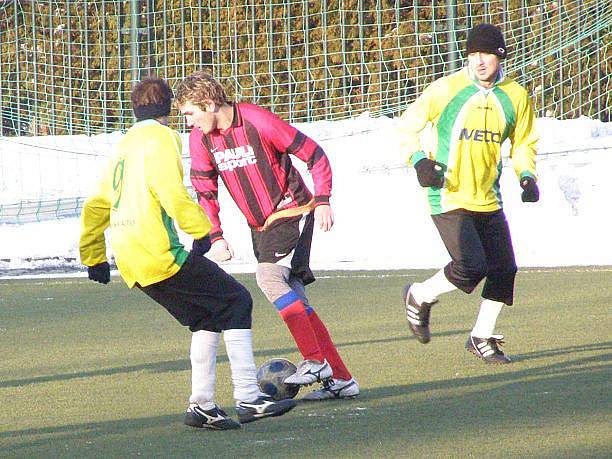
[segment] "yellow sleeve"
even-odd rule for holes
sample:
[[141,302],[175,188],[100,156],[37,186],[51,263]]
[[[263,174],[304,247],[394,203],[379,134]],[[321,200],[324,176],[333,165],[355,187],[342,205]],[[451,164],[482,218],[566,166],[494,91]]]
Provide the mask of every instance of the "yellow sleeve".
[[106,252],[106,245],[104,232],[110,223],[110,203],[108,189],[110,185],[108,171],[105,171],[105,175],[102,176],[93,195],[85,201],[81,215],[81,225],[79,247],[81,262],[87,266],[92,266],[107,261]]
[[159,139],[158,149],[147,157],[145,173],[147,177],[147,182],[151,190],[158,198],[163,209],[178,225],[182,230],[189,234],[195,239],[199,239],[207,235],[212,227],[211,223],[201,207],[191,198],[183,183],[183,171],[181,159],[181,143],[179,135],[174,131],[168,130],[166,135]]
[[510,155],[516,175],[521,179],[526,176],[530,176],[537,180],[535,164],[536,146],[538,139],[538,135],[535,128],[535,116],[531,101],[527,93],[525,91],[523,96],[520,100],[517,109],[517,119],[514,131],[509,136],[512,144]]
[[420,140],[420,133],[427,125],[427,123],[433,120],[433,111],[432,107],[434,100],[433,95],[434,91],[430,85],[407,109],[400,117],[398,129],[399,143],[401,154],[405,155],[405,162],[415,164],[419,160],[428,156],[423,150]]

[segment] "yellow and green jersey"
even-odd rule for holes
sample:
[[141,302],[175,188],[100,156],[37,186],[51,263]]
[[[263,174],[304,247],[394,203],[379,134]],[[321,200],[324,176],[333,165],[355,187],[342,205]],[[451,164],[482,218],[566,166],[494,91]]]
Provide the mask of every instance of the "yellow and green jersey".
[[86,200],[81,217],[80,257],[84,265],[91,266],[106,261],[106,248],[104,232],[109,227],[109,238],[120,274],[131,289],[137,282],[141,287],[159,282],[176,274],[189,255],[179,240],[174,221],[187,233],[198,239],[204,237],[211,229],[210,221],[200,206],[191,199],[183,183],[183,170],[180,156],[182,147],[178,133],[154,120],[145,120],[137,123],[127,131],[101,177],[94,194]]
[[[534,112],[526,90],[510,78],[502,78],[490,89],[484,89],[472,80],[467,67],[431,84],[400,118],[399,132],[402,151],[408,152],[408,162],[415,164],[426,156],[446,166],[444,188],[428,187],[428,195],[432,216],[460,208],[478,212],[487,212],[501,209],[500,178],[502,170],[501,144],[508,138],[512,143],[510,155],[514,169],[519,179],[529,175],[536,179],[535,162],[537,135],[534,128]],[[427,155],[421,146],[419,135],[430,121],[433,125],[433,141],[431,154]]]

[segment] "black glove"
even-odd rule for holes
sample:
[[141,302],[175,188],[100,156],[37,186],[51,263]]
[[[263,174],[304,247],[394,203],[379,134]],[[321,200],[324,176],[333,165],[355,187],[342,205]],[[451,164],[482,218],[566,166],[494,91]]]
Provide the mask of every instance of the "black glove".
[[521,197],[523,202],[537,202],[539,199],[539,190],[537,185],[535,181],[532,177],[527,176],[520,181],[520,185],[523,190]]
[[196,256],[202,256],[210,250],[211,246],[211,241],[208,235],[200,239],[193,241],[191,253]]
[[433,187],[442,188],[444,183],[444,172],[445,166],[442,164],[427,158],[423,158],[414,165],[416,171],[419,184],[423,187]]
[[88,269],[88,279],[104,284],[110,283],[110,267],[108,262],[103,262],[87,268]]

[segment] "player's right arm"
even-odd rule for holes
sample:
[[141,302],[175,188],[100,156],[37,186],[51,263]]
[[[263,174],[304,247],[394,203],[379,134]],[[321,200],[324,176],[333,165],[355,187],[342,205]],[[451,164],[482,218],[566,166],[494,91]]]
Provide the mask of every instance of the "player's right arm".
[[223,239],[223,233],[219,216],[220,208],[218,197],[218,172],[210,160],[208,151],[202,142],[202,133],[195,127],[191,133],[189,139],[191,163],[190,179],[196,194],[198,202],[209,218],[212,225],[209,235],[213,244],[218,240]]
[[434,95],[435,91],[431,84],[406,110],[400,117],[397,131],[398,133],[401,154],[405,155],[405,162],[408,164],[415,164],[420,160],[428,157],[421,144],[420,139],[420,134],[430,121],[434,120]]
[[146,156],[146,177],[149,188],[158,198],[163,209],[178,225],[182,230],[196,239],[201,239],[210,233],[211,225],[208,218],[200,206],[195,203],[189,195],[183,183],[183,171],[180,153],[182,147],[179,134],[167,127],[156,141],[157,150]]
[[208,216],[212,225],[209,235],[212,244],[208,253],[216,262],[222,262],[230,260],[234,255],[233,250],[224,238],[219,216],[220,208],[218,197],[218,172],[214,165],[210,161],[208,151],[202,142],[202,133],[195,127],[189,137],[191,164],[190,179],[196,193],[198,202]]
[[414,166],[419,184],[423,187],[443,188],[444,184],[444,165],[433,160],[429,156],[424,150],[421,144],[420,135],[430,121],[435,120],[437,111],[436,102],[439,97],[438,83],[434,82],[412,103],[400,118],[398,130],[401,153],[407,155],[405,162]]

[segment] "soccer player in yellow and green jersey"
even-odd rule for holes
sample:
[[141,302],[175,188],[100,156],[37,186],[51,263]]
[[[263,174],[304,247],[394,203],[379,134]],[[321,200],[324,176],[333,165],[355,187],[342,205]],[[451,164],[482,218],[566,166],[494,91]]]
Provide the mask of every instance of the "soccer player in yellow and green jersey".
[[84,264],[93,266],[106,261],[105,228],[110,225],[109,233],[116,263],[122,277],[130,288],[137,284],[143,287],[162,281],[176,274],[186,261],[188,254],[179,240],[174,222],[195,239],[205,238],[212,226],[207,216],[189,195],[183,183],[183,173],[180,153],[183,146],[178,133],[154,119],[146,119],[136,123],[125,135],[119,144],[117,154],[112,158],[102,176],[95,194],[86,201],[82,215],[83,233],[81,240],[81,257]]
[[[189,426],[219,430],[240,428],[240,424],[283,414],[295,406],[295,400],[274,401],[258,387],[252,347],[252,300],[248,290],[213,262],[202,256],[210,247],[209,232],[212,226],[202,208],[191,199],[184,185],[181,157],[182,144],[178,133],[167,127],[173,94],[167,83],[159,78],[148,78],[135,85],[132,94],[132,103],[137,122],[127,131],[100,180],[96,192],[84,203],[80,244],[81,261],[87,266],[89,279],[105,284],[110,281],[110,270],[106,255],[105,230],[110,227],[109,236],[119,272],[130,288],[136,286],[161,305],[177,320],[193,332],[190,353],[192,372],[192,391],[184,421]],[[222,331],[224,338],[231,371],[239,423],[230,418],[214,401],[216,357]],[[174,222],[195,239],[191,253],[185,250],[178,237]]]
[[[499,347],[502,337],[493,333],[497,318],[504,304],[513,304],[514,282],[517,269],[508,225],[504,214],[500,186],[502,167],[501,145],[507,138],[511,143],[510,157],[521,187],[523,202],[536,202],[539,198],[535,161],[537,136],[534,129],[534,113],[527,91],[513,80],[504,76],[501,63],[508,53],[501,30],[492,24],[479,24],[469,32],[467,40],[467,66],[459,71],[433,82],[401,117],[399,130],[402,149],[407,155],[407,160],[414,165],[420,185],[426,188],[433,221],[451,257],[451,262],[428,280],[406,286],[404,294],[407,318],[410,329],[421,343],[428,343],[431,337],[429,323],[431,307],[438,302],[438,296],[456,289],[471,293],[484,277],[485,281],[482,293],[483,298],[476,323],[466,344],[468,350],[488,363],[510,363],[509,359]],[[429,122],[433,124],[433,147],[431,152],[422,151],[419,135]]]

